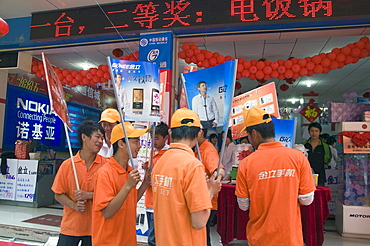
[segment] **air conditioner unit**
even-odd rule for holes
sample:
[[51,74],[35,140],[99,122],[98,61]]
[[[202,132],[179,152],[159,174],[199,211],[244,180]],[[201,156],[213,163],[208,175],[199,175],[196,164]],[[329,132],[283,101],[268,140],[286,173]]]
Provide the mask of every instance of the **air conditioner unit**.
[[24,52],[10,52],[6,53],[0,53],[0,69],[19,69],[26,72],[31,73],[32,61],[32,57],[31,55]]

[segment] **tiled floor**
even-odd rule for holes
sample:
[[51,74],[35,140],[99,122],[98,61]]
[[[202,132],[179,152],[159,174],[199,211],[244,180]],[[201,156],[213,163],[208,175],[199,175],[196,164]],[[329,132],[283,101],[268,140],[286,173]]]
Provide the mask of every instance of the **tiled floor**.
[[[53,237],[58,235],[59,228],[57,227],[21,222],[24,220],[47,214],[62,215],[62,210],[57,208],[33,208],[14,206],[0,204],[0,211],[1,215],[0,226],[0,240],[12,240],[16,242],[21,242],[25,243],[29,241],[29,245],[36,245],[40,246],[44,244],[49,236]],[[335,221],[332,219],[325,222],[325,239],[324,246],[370,246],[370,239],[350,238],[344,238],[335,232]],[[220,246],[220,238],[216,231],[216,227],[212,227],[211,234],[212,232],[212,246]],[[228,245],[238,246],[247,245],[246,241],[234,241]],[[24,238],[23,240],[19,238]]]

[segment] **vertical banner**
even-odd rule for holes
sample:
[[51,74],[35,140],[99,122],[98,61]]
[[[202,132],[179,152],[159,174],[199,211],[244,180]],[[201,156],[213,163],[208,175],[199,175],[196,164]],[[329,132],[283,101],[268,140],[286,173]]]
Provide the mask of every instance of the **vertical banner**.
[[7,159],[7,164],[6,173],[1,173],[1,170],[0,173],[0,199],[7,200],[15,200],[16,192],[17,171],[17,166],[18,160],[16,159]]
[[224,129],[227,129],[229,123],[229,119],[231,104],[234,92],[236,70],[237,60],[233,60],[231,61],[227,61],[217,66],[193,72],[182,74],[185,84],[185,88],[190,108],[197,113],[204,128],[213,128],[219,126],[223,126]]
[[297,121],[297,118],[293,118],[292,120],[288,120],[280,119],[273,118],[272,121],[274,122],[275,132],[275,137],[276,141],[280,142],[286,147],[293,148],[293,146],[295,142],[295,137]]
[[119,110],[125,112],[125,121],[147,121],[156,122],[160,121],[160,101],[159,96],[160,92],[159,79],[159,70],[157,65],[148,62],[130,61],[114,59],[108,57],[108,63],[110,67],[111,76],[115,81],[114,85],[117,104]]
[[232,135],[233,139],[237,139],[246,136],[246,132],[240,132],[244,127],[243,120],[243,109],[249,109],[253,107],[259,107],[265,110],[267,113],[272,115],[277,118],[280,118],[279,112],[278,101],[276,93],[275,83],[272,82],[268,84],[252,90],[242,94],[236,97],[234,97],[232,105]]
[[37,176],[38,160],[18,160],[17,183],[16,197],[16,201],[30,202],[34,202],[36,184]]
[[60,81],[58,76],[54,70],[50,63],[44,54],[45,53],[42,53],[42,57],[45,71],[46,78],[49,95],[50,103],[52,109],[68,127],[71,132],[72,128],[68,114],[68,110],[67,105],[64,94],[63,87]]
[[[186,94],[185,91],[185,87],[182,81],[180,80],[178,89],[179,88],[181,88],[180,96],[179,103],[179,108],[189,108],[187,102]],[[198,67],[197,66],[193,66],[189,65],[185,64],[187,65],[184,65],[184,72],[182,73],[187,73],[197,71],[198,69]]]
[[139,51],[139,61],[146,61],[158,65],[161,75],[160,74],[161,91],[160,89],[161,97],[161,106],[160,110],[161,120],[162,121],[168,124],[170,120],[171,113],[172,97],[172,76],[173,64],[174,42],[174,37],[172,32],[157,32],[159,33],[140,34]]

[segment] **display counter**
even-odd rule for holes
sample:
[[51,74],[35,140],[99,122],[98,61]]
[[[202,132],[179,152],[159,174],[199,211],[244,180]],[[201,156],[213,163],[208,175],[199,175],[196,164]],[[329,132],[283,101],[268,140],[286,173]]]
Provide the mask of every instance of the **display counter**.
[[[249,219],[248,215],[248,211],[242,211],[238,206],[235,191],[235,185],[223,184],[218,199],[217,222],[217,231],[220,235],[222,244],[226,245],[235,238],[239,240],[247,240],[246,235],[246,225]],[[301,211],[302,225],[304,241],[306,246],[321,246],[324,241],[324,223],[329,215],[329,208],[328,203],[331,199],[331,192],[329,187],[317,186],[317,190],[315,192],[314,200],[312,204],[308,206],[301,206]]]

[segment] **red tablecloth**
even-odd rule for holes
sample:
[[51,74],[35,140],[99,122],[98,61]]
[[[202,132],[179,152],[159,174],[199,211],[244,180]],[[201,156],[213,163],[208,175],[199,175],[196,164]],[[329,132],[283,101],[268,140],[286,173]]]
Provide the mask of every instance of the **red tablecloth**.
[[[248,211],[243,211],[239,209],[235,193],[235,185],[223,184],[218,199],[217,222],[217,231],[220,235],[222,244],[225,245],[230,242],[235,238],[239,240],[246,240],[246,224],[249,219],[248,215]],[[321,246],[324,241],[324,228],[323,224],[329,215],[329,208],[328,203],[331,199],[331,191],[329,187],[317,186],[316,188],[314,200],[312,204],[308,206],[301,206],[301,211],[303,235],[306,246]]]

